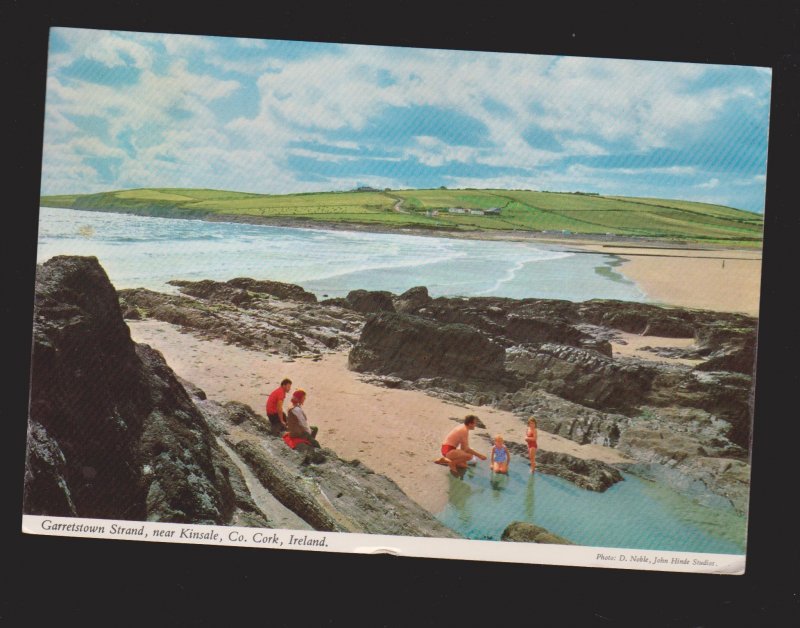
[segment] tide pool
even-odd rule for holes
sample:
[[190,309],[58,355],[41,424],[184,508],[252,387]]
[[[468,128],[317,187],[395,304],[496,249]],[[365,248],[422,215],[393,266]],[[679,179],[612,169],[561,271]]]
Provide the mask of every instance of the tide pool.
[[645,293],[614,270],[619,260],[613,255],[571,253],[558,246],[515,242],[487,241],[394,234],[307,229],[149,217],[42,207],[40,212],[37,263],[56,255],[96,255],[116,288],[142,287],[164,292],[176,291],[165,283],[172,279],[224,281],[239,276],[298,284],[321,298],[343,296],[353,289],[386,290],[398,294],[414,286],[426,286],[432,296],[498,296],[516,298],[536,297],[581,301],[596,298],[647,301]]
[[584,490],[560,478],[540,473],[530,474],[528,463],[517,456],[512,462],[508,476],[490,473],[486,461],[470,466],[462,479],[449,477],[449,501],[444,511],[438,515],[439,520],[467,538],[499,540],[505,527],[513,521],[523,521],[536,524],[579,545],[602,547],[735,554],[745,554],[746,519],[730,510],[705,507],[668,488],[629,474],[623,474],[625,479],[602,493]]

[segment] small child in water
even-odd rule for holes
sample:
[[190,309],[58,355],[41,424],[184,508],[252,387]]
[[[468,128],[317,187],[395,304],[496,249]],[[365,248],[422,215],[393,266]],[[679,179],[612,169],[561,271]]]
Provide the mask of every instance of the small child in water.
[[531,416],[528,421],[528,427],[525,438],[529,450],[530,468],[530,473],[535,473],[536,463],[535,459],[538,446],[537,439],[537,423],[535,418]]
[[507,474],[510,460],[510,455],[508,450],[504,443],[503,435],[499,434],[495,436],[494,443],[495,443],[491,450],[491,454],[490,467],[493,472]]

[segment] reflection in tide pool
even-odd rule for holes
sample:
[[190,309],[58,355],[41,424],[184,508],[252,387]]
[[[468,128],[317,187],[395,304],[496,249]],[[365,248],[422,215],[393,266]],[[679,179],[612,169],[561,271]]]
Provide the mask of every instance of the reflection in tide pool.
[[558,477],[538,473],[531,475],[527,463],[512,460],[509,476],[493,475],[485,462],[470,467],[461,479],[450,476],[449,503],[438,517],[443,523],[468,538],[498,540],[506,526],[514,521],[530,522],[581,545],[636,549],[652,549],[709,553],[745,554],[745,518],[729,510],[709,508],[660,485],[626,474],[624,480],[602,493],[581,489]]

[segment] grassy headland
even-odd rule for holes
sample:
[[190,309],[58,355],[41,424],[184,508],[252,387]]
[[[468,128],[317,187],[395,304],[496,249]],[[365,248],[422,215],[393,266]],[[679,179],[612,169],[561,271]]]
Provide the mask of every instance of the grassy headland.
[[450,189],[402,190],[372,190],[274,195],[200,189],[151,188],[78,195],[42,196],[41,206],[127,213],[149,216],[254,222],[306,223],[363,225],[384,228],[414,228],[447,232],[514,231],[575,235],[620,236],[757,248],[762,244],[763,219],[761,215],[729,207],[688,201],[519,190]]

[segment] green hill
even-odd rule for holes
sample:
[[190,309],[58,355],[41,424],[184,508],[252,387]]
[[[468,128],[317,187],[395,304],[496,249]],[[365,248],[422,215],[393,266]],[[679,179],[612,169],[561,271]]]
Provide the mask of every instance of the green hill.
[[255,222],[292,219],[325,223],[351,223],[392,227],[410,227],[452,231],[508,230],[586,234],[603,234],[725,244],[739,246],[761,246],[764,218],[757,214],[729,207],[688,201],[519,190],[436,189],[424,190],[379,190],[271,195],[200,189],[159,188],[128,190],[82,195],[42,196],[41,206],[128,213],[149,216],[243,220]]

